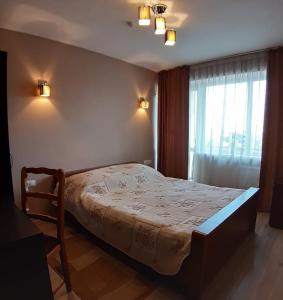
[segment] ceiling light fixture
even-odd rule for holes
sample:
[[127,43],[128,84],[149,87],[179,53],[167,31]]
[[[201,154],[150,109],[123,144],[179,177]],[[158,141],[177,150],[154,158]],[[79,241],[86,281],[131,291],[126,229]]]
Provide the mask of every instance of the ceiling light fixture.
[[153,11],[155,15],[160,15],[164,13],[165,13],[165,12],[167,8],[168,7],[164,4],[158,3],[159,4],[154,4],[152,7],[152,11]]
[[161,3],[158,3],[151,6],[146,4],[139,6],[138,10],[139,16],[139,25],[142,26],[149,26],[151,21],[150,10],[155,14],[155,34],[158,35],[164,35],[165,33],[165,45],[172,46],[174,46],[176,42],[176,30],[172,29],[168,30],[166,30],[166,21],[165,17],[161,16],[166,12],[167,7],[166,5]]
[[166,30],[166,22],[164,17],[156,17],[155,20],[155,33],[156,35],[160,35],[165,34]]
[[176,31],[172,29],[170,29],[166,31],[165,38],[165,45],[168,46],[174,46],[176,42]]
[[142,26],[149,26],[150,24],[151,19],[150,10],[150,6],[146,5],[141,5],[138,10],[139,20],[139,25]]

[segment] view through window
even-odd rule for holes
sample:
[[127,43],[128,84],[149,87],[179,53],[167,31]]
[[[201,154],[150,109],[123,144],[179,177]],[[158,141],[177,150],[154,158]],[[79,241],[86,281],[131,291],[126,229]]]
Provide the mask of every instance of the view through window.
[[208,76],[192,79],[190,81],[189,134],[189,178],[198,181],[202,181],[200,177],[201,169],[208,171],[216,164],[221,165],[232,165],[234,164],[259,168],[261,156],[264,113],[266,86],[266,69],[264,69],[225,74]]

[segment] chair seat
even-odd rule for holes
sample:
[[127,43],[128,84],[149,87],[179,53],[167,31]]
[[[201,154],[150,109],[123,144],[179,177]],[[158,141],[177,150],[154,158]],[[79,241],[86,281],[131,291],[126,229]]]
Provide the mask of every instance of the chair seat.
[[44,247],[45,251],[46,255],[47,255],[53,251],[56,247],[60,245],[60,244],[57,238],[44,234],[43,233]]

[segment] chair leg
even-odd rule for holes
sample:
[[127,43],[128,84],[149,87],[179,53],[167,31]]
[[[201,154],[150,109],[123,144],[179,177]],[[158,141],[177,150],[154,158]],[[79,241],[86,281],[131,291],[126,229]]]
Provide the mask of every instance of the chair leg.
[[60,250],[60,256],[61,262],[64,278],[65,283],[66,287],[66,289],[68,293],[72,291],[72,289],[71,285],[69,269],[68,264],[67,257],[64,245],[61,245]]

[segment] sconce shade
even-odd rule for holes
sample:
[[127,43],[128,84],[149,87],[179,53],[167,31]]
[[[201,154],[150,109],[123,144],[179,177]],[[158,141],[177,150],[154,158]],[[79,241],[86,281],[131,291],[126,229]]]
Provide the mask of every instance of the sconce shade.
[[47,83],[47,81],[41,80],[39,80],[38,83],[39,95],[43,97],[49,97],[50,95],[50,87]]
[[148,109],[149,107],[149,101],[142,97],[140,99],[140,108],[144,109]]
[[156,35],[160,35],[165,34],[166,30],[166,22],[164,17],[156,17],[155,20],[155,33]]
[[165,45],[168,46],[174,46],[176,42],[176,31],[171,29],[169,30],[167,30],[165,36]]
[[138,8],[139,18],[139,25],[142,26],[149,26],[150,24],[150,17],[151,19],[150,10],[150,6],[144,5],[143,5]]

